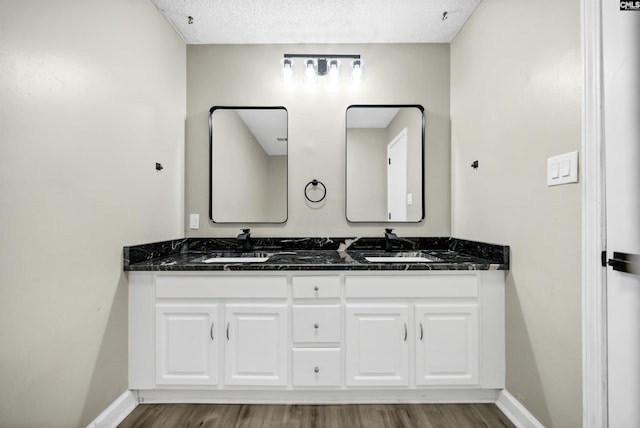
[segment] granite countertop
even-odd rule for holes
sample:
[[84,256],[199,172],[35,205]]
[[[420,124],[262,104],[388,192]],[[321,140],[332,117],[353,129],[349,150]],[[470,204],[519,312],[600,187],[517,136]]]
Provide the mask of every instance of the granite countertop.
[[[395,242],[392,252],[384,252],[384,238],[255,238],[251,237],[252,248],[249,252],[255,255],[270,255],[266,262],[204,263],[206,259],[217,253],[242,257],[242,246],[236,238],[189,238],[123,247],[123,271],[265,271],[288,270],[508,270],[510,250],[507,246],[450,238],[401,238]],[[420,251],[437,261],[429,262],[370,262],[363,258],[367,255],[393,256],[407,251]]]

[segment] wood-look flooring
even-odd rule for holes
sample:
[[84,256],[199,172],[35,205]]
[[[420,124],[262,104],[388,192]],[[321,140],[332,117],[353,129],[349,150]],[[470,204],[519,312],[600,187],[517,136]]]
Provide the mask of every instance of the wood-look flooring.
[[321,428],[436,428],[515,427],[494,404],[406,404],[278,405],[220,404],[141,404],[120,424],[118,428],[192,427],[241,428]]

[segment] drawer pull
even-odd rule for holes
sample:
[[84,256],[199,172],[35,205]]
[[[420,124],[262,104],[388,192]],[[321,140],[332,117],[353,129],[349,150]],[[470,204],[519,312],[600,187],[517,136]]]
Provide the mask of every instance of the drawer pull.
[[319,367],[315,366],[317,367],[314,367],[314,373],[317,373],[315,374],[319,373],[320,369],[319,371]]
[[421,321],[419,325],[420,329],[420,341],[422,341],[424,336],[423,325]]
[[319,292],[319,287],[318,286],[314,286],[314,290],[316,293]]
[[408,334],[407,325],[405,321],[404,326],[404,341],[407,341]]
[[318,329],[319,328],[319,324],[317,323],[314,324],[314,329]]

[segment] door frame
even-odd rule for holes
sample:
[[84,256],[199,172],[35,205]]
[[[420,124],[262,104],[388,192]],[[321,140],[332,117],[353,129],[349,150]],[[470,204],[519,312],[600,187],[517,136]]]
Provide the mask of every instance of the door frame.
[[581,31],[583,74],[582,118],[582,311],[582,334],[583,428],[608,427],[607,372],[606,270],[601,266],[601,254],[606,248],[606,235],[605,186],[603,117],[602,46],[602,0],[581,0]]

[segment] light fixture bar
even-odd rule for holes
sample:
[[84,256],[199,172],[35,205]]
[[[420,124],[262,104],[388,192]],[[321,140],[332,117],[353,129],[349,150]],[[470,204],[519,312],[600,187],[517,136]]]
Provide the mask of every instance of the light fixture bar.
[[351,59],[349,68],[352,82],[356,84],[363,80],[363,70],[364,62],[359,54],[307,54],[299,53],[293,54],[289,53],[285,53],[280,63],[281,67],[281,74],[284,81],[291,82],[293,78],[294,59],[303,59],[302,64],[304,79],[308,84],[316,83],[317,77],[329,76],[331,82],[335,83],[340,80],[341,60],[347,59]]
[[358,54],[289,54],[285,53],[283,58],[312,58],[317,59],[321,58],[323,59],[336,58],[340,59],[341,58],[360,59],[362,57]]

